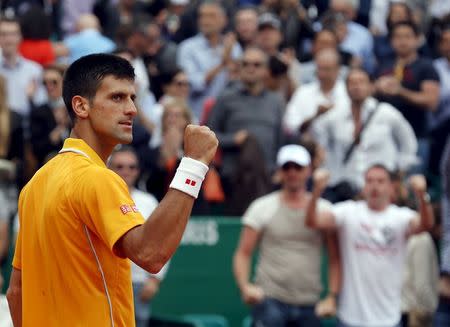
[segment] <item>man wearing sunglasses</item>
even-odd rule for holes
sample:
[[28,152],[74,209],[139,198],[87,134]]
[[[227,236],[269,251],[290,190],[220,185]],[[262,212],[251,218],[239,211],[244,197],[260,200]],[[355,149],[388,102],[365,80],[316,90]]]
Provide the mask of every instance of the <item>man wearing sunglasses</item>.
[[[322,288],[320,268],[321,264],[322,234],[304,226],[307,205],[311,196],[306,190],[306,183],[310,175],[311,158],[306,149],[298,145],[291,144],[282,147],[277,156],[277,163],[281,180],[281,190],[269,194],[254,201],[243,216],[243,228],[239,244],[234,257],[234,275],[244,302],[252,307],[252,317],[254,326],[321,326],[315,311],[315,306],[318,302]],[[339,278],[337,256],[331,241],[329,243],[331,277],[336,278],[330,282],[331,296],[316,309],[324,309],[323,304],[327,303],[326,313],[333,313],[335,306],[334,295],[337,291]],[[259,252],[259,259],[254,283],[250,277],[252,255],[258,246]],[[321,210],[331,206],[327,201],[319,199],[318,206]]]
[[[271,173],[275,168],[275,160],[277,151],[282,143],[282,114],[284,105],[280,96],[266,89],[265,82],[268,72],[268,57],[260,48],[249,47],[245,51],[242,58],[240,74],[240,83],[224,91],[218,98],[209,116],[207,124],[217,135],[223,152],[223,158],[221,170],[222,182],[227,199],[231,199],[242,187],[242,183],[236,185],[234,177],[237,173],[239,168],[237,164],[239,158],[245,151],[246,145],[254,140],[257,146],[261,149],[262,157],[260,161]],[[243,214],[235,212],[234,214]]]

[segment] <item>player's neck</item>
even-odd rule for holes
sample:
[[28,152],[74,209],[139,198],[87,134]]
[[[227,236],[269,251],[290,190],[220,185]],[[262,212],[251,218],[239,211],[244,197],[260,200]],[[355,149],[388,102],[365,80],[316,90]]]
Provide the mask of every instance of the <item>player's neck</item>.
[[106,165],[107,160],[114,149],[115,145],[109,144],[102,142],[96,137],[90,133],[84,133],[76,127],[74,127],[71,132],[70,137],[73,138],[82,139],[87,144],[95,151]]

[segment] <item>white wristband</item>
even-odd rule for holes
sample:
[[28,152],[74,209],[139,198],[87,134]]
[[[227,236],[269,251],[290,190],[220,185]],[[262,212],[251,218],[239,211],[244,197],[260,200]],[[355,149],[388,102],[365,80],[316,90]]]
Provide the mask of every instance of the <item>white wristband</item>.
[[203,181],[207,172],[208,172],[209,168],[207,165],[197,160],[187,157],[183,157],[178,167],[175,175],[169,187],[176,189],[185,193],[197,199]]

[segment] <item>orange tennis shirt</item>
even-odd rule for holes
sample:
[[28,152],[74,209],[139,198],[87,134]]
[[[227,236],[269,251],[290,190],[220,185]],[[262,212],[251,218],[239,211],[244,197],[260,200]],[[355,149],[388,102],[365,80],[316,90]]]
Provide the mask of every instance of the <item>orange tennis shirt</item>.
[[144,220],[130,196],[125,182],[117,175],[107,168],[96,152],[80,139],[67,139],[61,152],[39,170],[22,191],[19,198],[19,214],[20,226],[13,264],[15,268],[21,270],[22,280],[22,312],[23,326],[46,326],[50,327],[73,326],[135,326],[129,260],[114,254],[114,245],[124,234],[135,226],[143,224]]

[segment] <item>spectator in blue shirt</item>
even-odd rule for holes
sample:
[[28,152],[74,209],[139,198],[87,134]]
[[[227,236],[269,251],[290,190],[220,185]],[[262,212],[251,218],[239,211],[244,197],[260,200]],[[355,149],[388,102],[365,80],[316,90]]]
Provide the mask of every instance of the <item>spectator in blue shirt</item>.
[[222,91],[226,84],[228,79],[227,68],[232,58],[237,58],[241,52],[240,46],[238,45],[234,34],[223,35],[222,32],[226,25],[227,21],[225,10],[219,2],[208,1],[201,4],[198,10],[198,24],[200,33],[182,42],[179,46],[177,57],[178,65],[187,73],[191,86],[190,103],[197,120],[199,118],[203,108],[203,104],[206,99],[211,97],[215,97]]
[[69,63],[74,61],[83,56],[95,53],[108,53],[113,51],[116,47],[114,42],[100,33],[100,25],[97,17],[91,14],[85,14],[79,17],[77,24],[77,28],[78,32],[66,38],[63,42],[67,49],[67,54],[69,57]]

